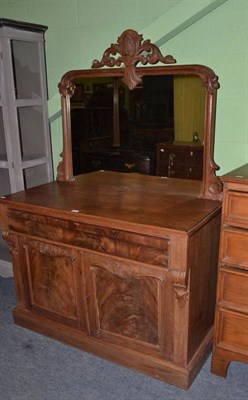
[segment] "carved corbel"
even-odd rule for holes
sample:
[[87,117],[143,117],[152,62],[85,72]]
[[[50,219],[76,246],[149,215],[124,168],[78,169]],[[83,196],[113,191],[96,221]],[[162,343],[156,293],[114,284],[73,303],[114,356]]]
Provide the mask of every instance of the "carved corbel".
[[186,304],[188,300],[189,288],[189,272],[185,271],[172,270],[173,287],[176,299],[180,307],[184,307]]
[[2,234],[3,239],[7,242],[9,249],[10,252],[14,260],[18,253],[18,241],[16,235],[8,231],[4,231]]

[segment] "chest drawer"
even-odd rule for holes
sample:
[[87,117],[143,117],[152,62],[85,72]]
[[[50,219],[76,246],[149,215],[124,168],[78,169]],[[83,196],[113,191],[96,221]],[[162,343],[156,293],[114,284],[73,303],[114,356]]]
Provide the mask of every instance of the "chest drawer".
[[221,263],[233,266],[238,266],[242,268],[248,269],[248,230],[236,229],[223,228],[222,231],[221,245],[220,256],[220,261]]
[[221,268],[219,276],[219,291],[217,300],[220,306],[224,306],[233,310],[237,310],[246,313],[248,316],[248,271],[241,271],[235,270],[228,268]]
[[235,312],[232,312],[221,310],[220,315],[220,326],[223,328],[218,332],[217,343],[222,348],[229,350],[242,353],[248,355],[248,317],[244,315],[239,314]]
[[233,191],[227,191],[225,199],[223,213],[224,219],[224,223],[227,223],[231,225],[243,227],[248,227],[248,193],[237,192]]

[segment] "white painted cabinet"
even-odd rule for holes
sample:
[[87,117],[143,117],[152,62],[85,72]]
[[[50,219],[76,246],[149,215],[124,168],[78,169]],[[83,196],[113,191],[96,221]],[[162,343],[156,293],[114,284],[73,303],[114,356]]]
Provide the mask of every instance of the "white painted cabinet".
[[[50,134],[47,105],[47,89],[44,44],[44,34],[47,28],[46,26],[21,22],[5,19],[0,19],[0,196],[2,196],[45,183],[53,180],[53,171],[52,167]],[[3,241],[0,239],[0,260],[9,258]]]

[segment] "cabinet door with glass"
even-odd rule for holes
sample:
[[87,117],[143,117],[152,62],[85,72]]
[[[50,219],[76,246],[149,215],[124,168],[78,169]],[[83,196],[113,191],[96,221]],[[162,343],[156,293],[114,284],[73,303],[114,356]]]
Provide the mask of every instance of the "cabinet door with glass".
[[[0,196],[2,196],[45,183],[53,180],[50,135],[47,105],[47,92],[44,45],[44,33],[48,27],[45,26],[22,22],[18,22],[6,19],[0,19]],[[2,259],[3,249],[0,253]]]

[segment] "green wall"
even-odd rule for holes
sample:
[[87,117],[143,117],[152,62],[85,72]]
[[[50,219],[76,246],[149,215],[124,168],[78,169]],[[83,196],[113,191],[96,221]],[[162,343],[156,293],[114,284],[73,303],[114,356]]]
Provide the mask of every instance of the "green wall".
[[219,77],[221,87],[218,92],[215,150],[215,161],[221,166],[220,175],[248,161],[248,95],[248,0],[83,0],[0,0],[0,13],[1,17],[43,24],[49,26],[45,35],[49,99],[54,165],[57,166],[62,146],[61,117],[59,119],[60,102],[57,85],[64,73],[71,69],[90,68],[92,60],[101,57],[103,51],[127,28],[135,29],[153,42],[157,41],[163,54],[171,53],[177,60],[178,64],[205,64],[212,68]]

